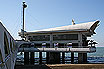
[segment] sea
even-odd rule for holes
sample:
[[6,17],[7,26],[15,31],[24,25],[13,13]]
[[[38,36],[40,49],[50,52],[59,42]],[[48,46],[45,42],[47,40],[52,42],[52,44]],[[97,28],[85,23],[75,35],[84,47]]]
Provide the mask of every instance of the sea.
[[[104,47],[96,47],[96,52],[92,53],[87,53],[87,59],[88,63],[104,63]],[[71,53],[69,52],[70,53],[65,53],[65,61],[66,59],[65,63],[67,64],[70,64],[71,62]],[[22,51],[22,55],[20,51],[17,55],[17,61],[22,60],[20,61],[24,61],[24,53]],[[36,62],[38,63],[39,61],[39,52],[36,52],[34,53],[35,57],[34,55],[35,61]],[[75,56],[74,60],[74,63],[78,63],[78,53],[74,53],[74,58]],[[42,52],[42,58],[44,59],[42,59],[45,64],[46,60],[45,62],[46,58],[46,52]],[[60,58],[62,58],[62,53],[59,54],[61,55]]]

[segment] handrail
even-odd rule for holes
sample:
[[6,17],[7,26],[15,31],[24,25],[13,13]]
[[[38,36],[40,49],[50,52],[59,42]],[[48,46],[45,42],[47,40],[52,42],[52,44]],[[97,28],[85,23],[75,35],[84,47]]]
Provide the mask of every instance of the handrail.
[[[10,58],[11,58],[11,54],[7,54],[9,55],[5,57],[4,62],[2,60],[0,63],[0,67],[3,68],[5,67],[5,65]],[[13,52],[15,53],[11,53],[14,54],[16,54],[16,50]],[[17,57],[12,57],[15,58]],[[6,65],[6,67],[7,67],[7,66]]]
[[1,61],[0,64],[1,65],[4,63]]
[[5,58],[5,62],[7,62],[9,59],[11,54],[10,54]]
[[3,66],[9,59],[10,57],[10,53],[5,59],[4,63],[3,61],[0,62],[0,66]]
[[0,66],[1,68],[6,64],[4,62],[0,62]]
[[[11,56],[11,54],[10,54],[6,57],[5,58],[4,62],[2,61],[1,60],[0,65],[7,62],[10,58]],[[15,53],[15,52],[14,51],[14,53]]]

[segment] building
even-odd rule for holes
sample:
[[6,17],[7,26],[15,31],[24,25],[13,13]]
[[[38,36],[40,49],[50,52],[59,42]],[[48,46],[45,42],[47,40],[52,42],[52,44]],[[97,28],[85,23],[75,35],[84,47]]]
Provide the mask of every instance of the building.
[[[72,55],[71,56],[73,56],[72,59],[73,59],[72,63],[74,60],[73,58],[75,57],[73,55],[74,55],[74,52],[78,52],[78,59],[79,63],[82,63],[87,61],[87,52],[95,52],[96,50],[96,49],[93,45],[92,47],[93,42],[90,43],[91,45],[89,48],[88,43],[91,40],[87,40],[87,37],[91,37],[93,34],[97,34],[94,31],[98,25],[99,21],[95,21],[86,23],[79,24],[75,24],[73,20],[72,22],[72,25],[65,26],[53,28],[46,29],[33,31],[34,32],[24,32],[24,35],[20,32],[19,31],[19,36],[22,36],[20,37],[25,36],[25,40],[30,42],[34,43],[34,47],[37,48],[42,48],[42,44],[45,43],[45,47],[48,48],[55,48],[57,45],[57,48],[63,48],[63,49],[68,47],[69,46],[73,47],[69,49],[71,50],[70,51]],[[51,61],[53,61],[52,59]]]

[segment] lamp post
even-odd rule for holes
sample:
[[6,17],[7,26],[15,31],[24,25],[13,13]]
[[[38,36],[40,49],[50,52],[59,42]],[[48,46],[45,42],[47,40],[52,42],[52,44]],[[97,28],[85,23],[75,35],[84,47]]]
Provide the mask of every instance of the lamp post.
[[25,27],[24,29],[25,23],[24,11],[27,6],[24,1],[23,3],[23,28],[21,29],[22,35],[22,39],[25,38],[24,33]]
[[54,43],[54,47],[56,51],[57,50],[59,43]]
[[90,42],[91,46],[92,48],[93,40],[90,41],[91,43]]
[[32,43],[31,44],[31,48],[34,48],[34,45],[36,44]]
[[45,47],[46,49],[46,43],[44,43],[46,42],[42,43],[43,52]]
[[72,43],[68,43],[66,44],[68,48],[71,48],[72,47]]
[[95,48],[95,44],[99,44],[95,42],[93,42]]
[[69,49],[69,52],[71,47],[72,49],[72,43],[70,42],[66,44]]

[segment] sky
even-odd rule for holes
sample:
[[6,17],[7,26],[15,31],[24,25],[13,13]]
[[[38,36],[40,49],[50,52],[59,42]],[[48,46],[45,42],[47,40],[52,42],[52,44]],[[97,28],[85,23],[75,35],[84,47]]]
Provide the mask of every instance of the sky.
[[28,31],[33,31],[37,30],[50,28],[64,26],[70,25],[72,24],[72,20],[73,18],[76,24],[87,22],[98,20],[100,21],[100,26],[94,31],[97,33],[90,38],[93,39],[99,44],[96,46],[104,46],[104,0],[0,0],[0,20],[2,20],[3,25],[4,25],[15,39],[19,39],[18,32],[21,30],[22,26],[22,2],[25,1],[28,6],[25,10],[25,30]]

